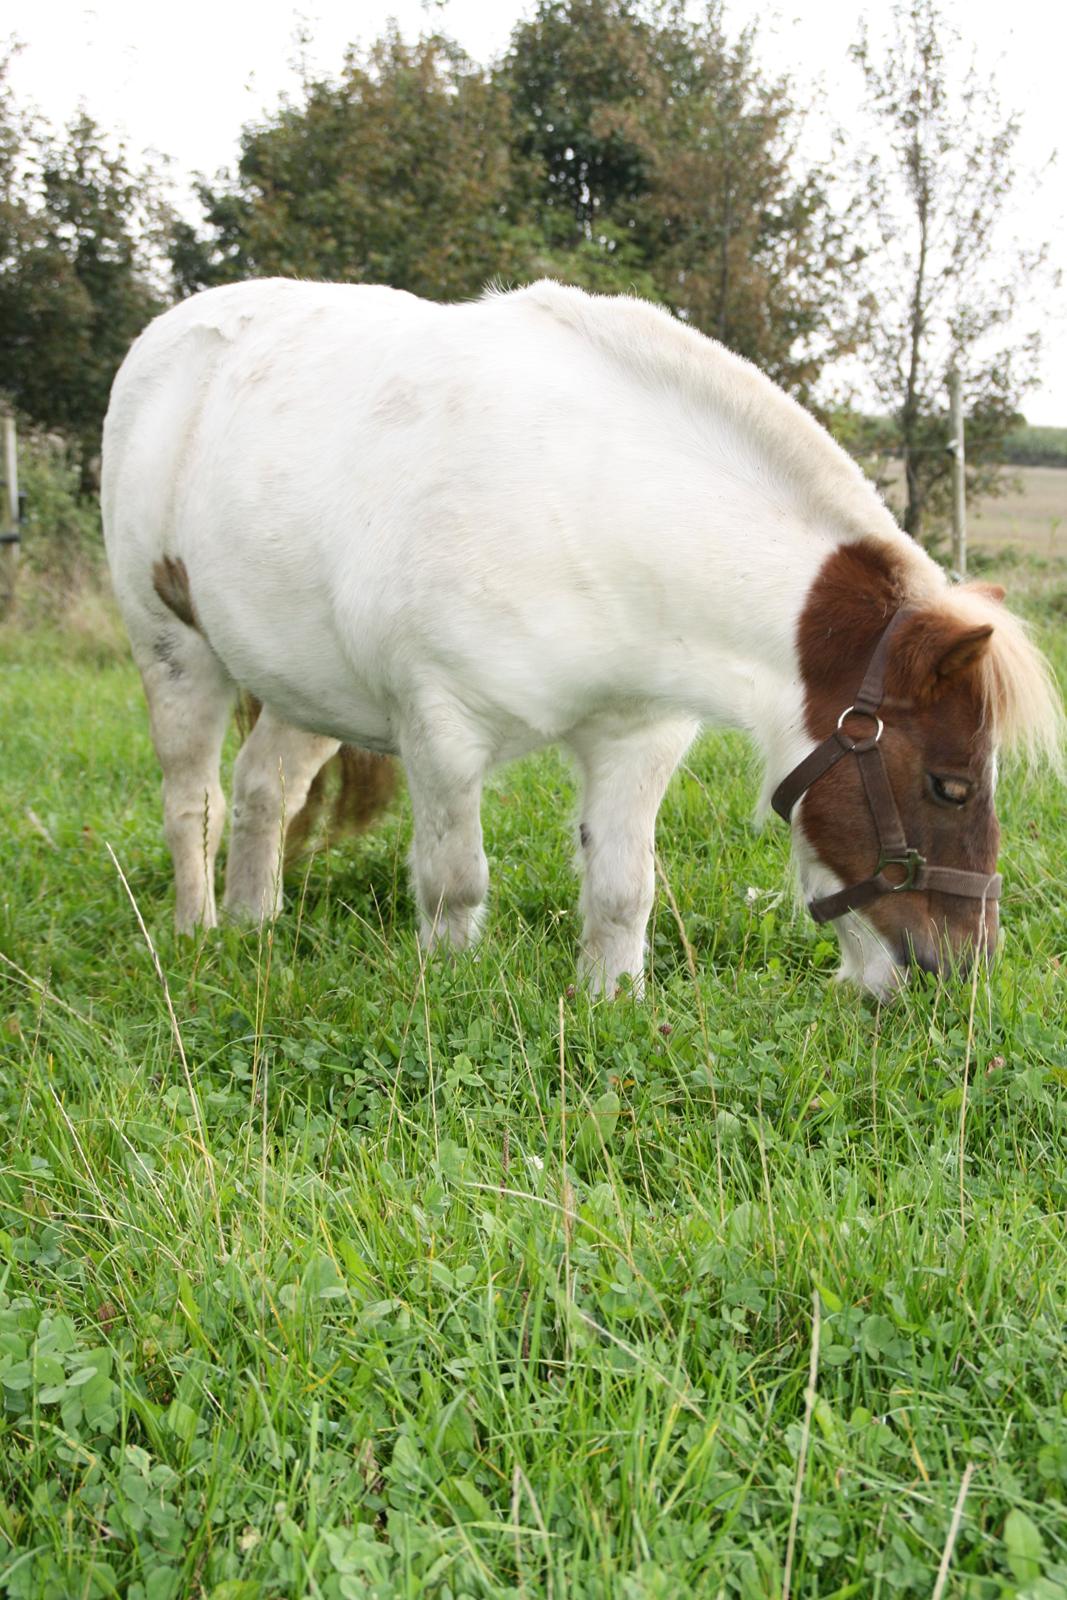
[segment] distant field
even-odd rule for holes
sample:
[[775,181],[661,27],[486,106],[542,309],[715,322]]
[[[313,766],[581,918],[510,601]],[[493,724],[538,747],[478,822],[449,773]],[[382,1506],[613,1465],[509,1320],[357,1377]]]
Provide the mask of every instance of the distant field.
[[1012,491],[1003,498],[976,502],[970,509],[968,521],[969,538],[973,543],[989,546],[1023,543],[1041,554],[1067,554],[1067,469],[1052,467],[1007,468],[1005,473],[1021,482],[1021,491]]
[[1067,555],[1067,468],[1043,467],[1009,467],[1004,469],[1005,476],[1020,487],[1011,488],[1005,496],[972,501],[968,507],[968,539],[972,545],[992,548],[1020,544],[1042,555]]

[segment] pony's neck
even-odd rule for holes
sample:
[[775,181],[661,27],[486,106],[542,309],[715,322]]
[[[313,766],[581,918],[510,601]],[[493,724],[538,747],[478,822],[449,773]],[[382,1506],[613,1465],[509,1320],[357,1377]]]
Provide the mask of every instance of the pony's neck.
[[842,702],[833,715],[847,706],[852,676],[857,689],[862,667],[887,622],[901,605],[944,588],[944,576],[922,553],[902,540],[833,541],[781,511],[777,519],[760,520],[756,495],[750,508],[760,536],[728,545],[725,527],[715,528],[723,576],[704,598],[708,623],[699,688],[701,704],[697,713],[708,724],[741,728],[753,738],[763,754],[765,773],[760,808],[764,810],[775,785],[832,727],[812,728],[811,698],[814,682],[829,674]]
[[677,691],[693,714],[709,725],[742,729],[763,742],[770,728],[793,725],[802,709],[798,652],[799,624],[818,576],[839,541],[804,520],[774,483],[746,471],[747,463],[734,459],[727,470],[713,456],[692,476],[679,469],[663,509],[664,531],[656,550],[657,569],[665,591],[659,631],[676,636],[679,642]]

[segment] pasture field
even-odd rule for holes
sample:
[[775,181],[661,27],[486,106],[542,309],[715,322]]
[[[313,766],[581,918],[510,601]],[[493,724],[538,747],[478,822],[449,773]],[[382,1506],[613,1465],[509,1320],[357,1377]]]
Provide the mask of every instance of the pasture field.
[[1044,557],[1055,559],[1067,557],[1067,470],[1062,467],[1029,466],[1003,469],[1013,486],[1004,497],[977,501],[968,509],[968,538],[976,546],[1000,548],[1011,545],[1021,545]]
[[[672,784],[659,823],[662,874],[648,998],[595,1004],[572,990],[577,931],[571,778],[552,755],[498,774],[484,806],[493,883],[491,920],[478,959],[421,963],[403,867],[410,821],[403,802],[371,835],[305,863],[276,929],[176,940],[158,780],[139,683],[123,649],[69,633],[0,633],[0,1595],[10,1600],[281,1600],[678,1600],[678,1596],[1067,1600],[1067,816],[1057,780],[1002,774],[1005,950],[988,979],[921,987],[885,1009],[832,985],[836,948],[794,904],[784,828],[752,829],[756,761],[740,738],[707,737]],[[1028,560],[1006,572],[1067,681],[1067,569]],[[112,846],[158,955],[166,990],[106,845]],[[937,1573],[956,1529],[944,1587]]]
[[[1046,560],[1060,561],[1067,557],[1067,468],[1053,466],[1012,466],[1001,469],[1009,487],[1003,496],[969,501],[967,511],[968,545],[983,552],[1004,552],[1007,547],[1023,548]],[[898,464],[893,463],[886,467],[882,464],[879,481],[899,503],[904,475]],[[950,546],[950,532],[946,528],[944,536],[945,550]]]

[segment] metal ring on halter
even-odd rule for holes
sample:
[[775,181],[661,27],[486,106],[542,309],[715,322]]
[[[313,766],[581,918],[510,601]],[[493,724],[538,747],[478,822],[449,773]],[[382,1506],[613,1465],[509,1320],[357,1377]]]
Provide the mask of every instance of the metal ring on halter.
[[874,735],[861,740],[853,740],[850,735],[844,733],[843,738],[849,740],[848,749],[858,751],[863,751],[872,748],[878,744],[884,731],[884,725],[880,717],[874,711],[857,710],[855,706],[850,706],[843,711],[839,717],[836,725],[836,729],[839,736],[843,734],[843,724],[847,718],[854,715],[867,718],[876,724],[876,729]]
[[874,873],[874,878],[882,878],[886,866],[898,866],[904,869],[905,876],[898,884],[885,879],[886,886],[882,891],[893,893],[915,889],[922,873],[926,866],[926,859],[917,851],[907,847],[904,851],[882,851]]

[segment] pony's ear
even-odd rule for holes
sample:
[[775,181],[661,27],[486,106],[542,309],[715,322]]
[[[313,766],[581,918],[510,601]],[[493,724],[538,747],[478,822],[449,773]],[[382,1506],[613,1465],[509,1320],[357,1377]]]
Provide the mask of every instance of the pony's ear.
[[950,686],[950,682],[975,664],[985,652],[994,630],[992,624],[969,626],[943,618],[918,618],[902,639],[896,661],[894,692],[918,703],[929,702]]
[[981,580],[976,580],[965,585],[968,591],[999,604],[1005,599],[1006,590],[999,584],[986,582]]
[[954,676],[977,661],[986,649],[994,630],[991,624],[970,628],[958,633],[936,659],[934,670],[934,678],[940,681]]

